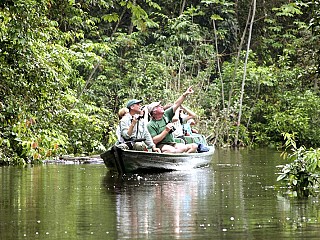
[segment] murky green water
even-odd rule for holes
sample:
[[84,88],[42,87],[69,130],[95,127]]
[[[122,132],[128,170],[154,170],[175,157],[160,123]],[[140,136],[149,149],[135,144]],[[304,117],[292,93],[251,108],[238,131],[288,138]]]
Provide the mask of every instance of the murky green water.
[[109,174],[103,164],[75,165],[47,165],[32,167],[0,167],[0,239],[197,239],[306,239],[317,239],[320,235],[319,202],[318,198],[310,198],[303,200],[288,197],[283,189],[274,188],[277,175],[275,166],[281,163],[280,153],[264,149],[258,150],[217,150],[210,166],[205,168],[187,172],[177,172],[154,174],[129,175],[123,178]]

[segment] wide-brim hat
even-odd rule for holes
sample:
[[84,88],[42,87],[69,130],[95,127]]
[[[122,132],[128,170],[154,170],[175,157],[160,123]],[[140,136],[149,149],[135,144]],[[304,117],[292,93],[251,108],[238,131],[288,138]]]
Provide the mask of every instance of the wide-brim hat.
[[151,113],[155,107],[159,106],[161,103],[161,101],[157,102],[153,102],[150,104],[149,104],[147,108],[148,108],[148,112]]
[[136,104],[141,103],[144,101],[142,100],[133,99],[129,100],[126,106],[128,108],[129,108],[133,105]]

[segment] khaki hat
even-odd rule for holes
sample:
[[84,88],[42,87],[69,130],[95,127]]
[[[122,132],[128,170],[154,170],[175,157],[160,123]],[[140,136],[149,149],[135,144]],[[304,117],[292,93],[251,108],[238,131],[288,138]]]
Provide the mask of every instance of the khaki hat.
[[159,106],[161,103],[161,101],[157,102],[152,102],[152,103],[148,105],[148,112],[151,113],[155,107]]

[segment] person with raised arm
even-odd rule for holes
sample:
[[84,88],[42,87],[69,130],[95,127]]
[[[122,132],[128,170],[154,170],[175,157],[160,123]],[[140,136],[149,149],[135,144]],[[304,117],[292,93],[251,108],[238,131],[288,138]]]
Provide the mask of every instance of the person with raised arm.
[[189,153],[197,151],[197,144],[189,144],[177,143],[174,141],[174,137],[172,133],[174,131],[173,126],[172,119],[176,110],[177,110],[188,96],[194,92],[191,86],[174,102],[172,106],[165,110],[164,109],[160,102],[154,102],[148,105],[148,109],[151,119],[147,126],[148,129],[156,146],[161,149],[162,152],[169,153],[178,153],[187,152]]

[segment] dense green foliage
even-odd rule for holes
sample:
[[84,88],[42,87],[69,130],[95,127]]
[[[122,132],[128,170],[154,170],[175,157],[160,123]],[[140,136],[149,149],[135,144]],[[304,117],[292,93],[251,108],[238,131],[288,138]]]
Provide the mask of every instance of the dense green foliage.
[[[168,1],[143,0],[139,1],[79,0],[5,0],[0,3],[0,162],[5,163],[22,163],[41,160],[61,154],[99,153],[115,141],[114,129],[117,124],[116,112],[131,98],[141,98],[146,103],[156,100],[171,102],[189,86],[193,86],[195,94],[185,103],[199,115],[198,129],[208,136],[208,140],[218,145],[249,145],[253,144],[276,145],[282,142],[281,133],[295,133],[298,143],[308,146],[320,145],[320,123],[318,82],[320,66],[320,46],[319,42],[320,12],[320,1],[265,1],[257,4],[248,62],[245,67],[244,55],[248,38],[248,20],[252,14],[252,1],[226,1],[214,0],[192,1]],[[241,102],[242,114],[239,118],[240,100],[244,69],[246,69],[244,98]]]
[[296,143],[294,139],[294,134],[284,134],[284,138],[286,141],[285,146],[285,150],[283,154],[284,159],[288,161],[289,163],[277,167],[281,168],[281,172],[277,180],[280,181],[285,182],[287,186],[291,191],[293,195],[300,197],[307,197],[310,195],[315,195],[317,189],[319,189],[320,163],[320,148],[315,149],[313,148],[307,149],[303,146],[297,147]]

